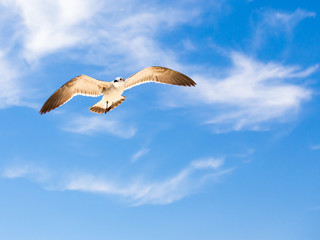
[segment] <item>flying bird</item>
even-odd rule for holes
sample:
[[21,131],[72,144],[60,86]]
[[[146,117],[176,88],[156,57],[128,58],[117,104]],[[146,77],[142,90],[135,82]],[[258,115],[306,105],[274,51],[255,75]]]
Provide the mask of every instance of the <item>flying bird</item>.
[[40,114],[44,114],[64,104],[77,95],[96,97],[103,95],[102,99],[94,105],[90,107],[90,111],[97,113],[106,113],[118,106],[124,101],[126,97],[122,96],[123,92],[135,86],[148,82],[152,82],[184,86],[195,86],[196,84],[191,78],[181,73],[168,68],[156,66],[148,67],[132,75],[126,79],[119,77],[110,82],[102,81],[92,78],[86,75],[81,75],[74,78],[67,82],[48,98],[40,110]]

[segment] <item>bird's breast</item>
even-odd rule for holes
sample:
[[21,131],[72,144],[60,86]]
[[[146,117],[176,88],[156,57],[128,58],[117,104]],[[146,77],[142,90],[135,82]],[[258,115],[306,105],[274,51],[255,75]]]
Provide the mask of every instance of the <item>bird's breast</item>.
[[117,87],[112,85],[110,88],[106,89],[104,93],[104,97],[107,101],[111,102],[115,102],[119,100],[124,90],[124,87]]

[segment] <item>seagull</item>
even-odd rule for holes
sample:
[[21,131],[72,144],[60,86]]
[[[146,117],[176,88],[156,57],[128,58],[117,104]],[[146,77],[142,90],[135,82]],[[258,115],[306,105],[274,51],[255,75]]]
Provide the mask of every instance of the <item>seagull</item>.
[[110,82],[102,81],[93,78],[86,75],[81,75],[74,78],[67,82],[49,97],[40,110],[40,114],[44,114],[64,104],[77,95],[96,97],[103,95],[102,99],[94,105],[90,107],[90,111],[100,114],[101,113],[106,113],[118,106],[127,98],[121,95],[126,90],[138,85],[149,82],[153,82],[183,86],[195,86],[196,84],[191,78],[177,71],[165,67],[155,66],[150,66],[132,75],[128,78],[118,77],[114,80]]

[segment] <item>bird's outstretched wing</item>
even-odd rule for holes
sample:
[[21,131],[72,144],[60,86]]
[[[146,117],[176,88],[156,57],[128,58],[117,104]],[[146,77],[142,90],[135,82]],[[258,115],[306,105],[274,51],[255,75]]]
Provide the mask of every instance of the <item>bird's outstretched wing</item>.
[[66,83],[54,93],[52,94],[42,107],[39,114],[44,114],[62,105],[68,101],[76,95],[81,95],[90,96],[94,97],[102,95],[105,89],[110,87],[111,83],[98,80],[85,75],[81,75],[72,79]]
[[156,82],[160,83],[177,85],[184,86],[195,86],[196,84],[192,79],[185,75],[181,73],[168,68],[156,66],[152,66],[154,67],[148,67],[134,74],[125,80],[125,89],[129,89],[135,86],[148,82]]

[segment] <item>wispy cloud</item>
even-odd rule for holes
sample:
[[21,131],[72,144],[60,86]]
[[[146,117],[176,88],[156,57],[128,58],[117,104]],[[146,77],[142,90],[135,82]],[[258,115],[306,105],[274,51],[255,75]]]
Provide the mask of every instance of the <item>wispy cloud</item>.
[[[86,57],[86,61],[90,61],[93,64],[100,64],[111,58],[115,61],[110,61],[106,69],[108,72],[117,70],[122,72],[130,70],[130,71],[147,66],[160,64],[174,67],[178,65],[177,62],[178,54],[170,50],[170,46],[162,45],[159,37],[178,26],[190,23],[198,14],[197,8],[182,8],[175,4],[165,5],[160,5],[132,3],[126,2],[126,6],[116,14],[102,13],[104,17],[103,26],[98,29],[92,50]],[[135,7],[139,4],[139,8]]]
[[32,179],[36,181],[41,182],[45,181],[49,179],[51,174],[46,169],[42,168],[29,164],[19,164],[6,169],[2,172],[0,176],[4,178],[12,179],[17,178],[25,178]]
[[188,22],[196,16],[197,9],[183,9],[176,4],[166,5],[165,9],[159,5],[156,9],[154,4],[148,4],[137,1],[136,2],[124,0],[119,1],[83,0],[80,1],[76,0],[65,1],[61,0],[54,1],[50,0],[32,0],[27,2],[22,0],[7,1],[3,0],[0,2],[9,9],[13,15],[19,15],[19,17],[11,20],[21,21],[19,31],[21,37],[14,40],[18,41],[22,40],[23,50],[23,54],[26,59],[30,61],[35,61],[42,57],[65,48],[73,48],[80,49],[84,46],[90,50],[86,57],[86,61],[91,61],[91,63],[101,64],[101,58],[105,59],[118,58],[122,60],[121,66],[125,65],[123,61],[132,60],[140,66],[145,64],[149,65],[157,61],[161,61],[165,63],[171,62],[174,54],[161,48],[157,39],[157,33],[165,29],[170,29],[177,25]]
[[0,71],[1,75],[0,82],[1,87],[0,96],[0,109],[1,109],[13,106],[25,106],[35,108],[36,104],[32,103],[32,97],[33,89],[26,83],[21,80],[25,78],[24,71],[24,67],[19,64],[13,60],[8,59],[7,53],[0,50]]
[[310,149],[313,150],[320,150],[320,144],[317,144],[310,146]]
[[105,133],[113,135],[118,137],[125,138],[129,138],[133,137],[136,133],[136,129],[123,123],[119,120],[111,120],[104,117],[99,116],[89,117],[78,116],[69,121],[63,128],[63,130],[70,132],[89,135],[99,133]]
[[233,169],[218,170],[223,164],[223,160],[211,158],[198,160],[192,162],[186,167],[179,171],[177,174],[162,181],[150,182],[152,181],[133,181],[129,184],[123,185],[106,180],[102,178],[98,178],[91,175],[81,175],[75,176],[65,185],[64,190],[68,190],[90,192],[111,195],[116,195],[123,197],[134,205],[151,204],[168,204],[181,199],[193,193],[204,185],[208,179],[215,179],[222,175],[229,173]]
[[1,86],[0,97],[0,108],[4,108],[10,106],[19,105],[20,101],[21,90],[22,90],[19,86],[17,81],[18,73],[10,63],[6,61],[6,60],[3,55],[3,53],[0,53],[0,69],[1,75],[0,82]]
[[[59,180],[51,178],[49,179],[41,178],[36,174],[43,175],[43,170],[40,171],[36,168],[7,168],[1,176],[5,178],[11,178],[28,177],[42,185],[46,190],[73,191],[79,191],[113,196],[117,196],[134,206],[146,204],[168,204],[177,201],[194,193],[208,183],[216,181],[223,175],[230,173],[234,169],[222,169],[224,159],[216,159],[211,157],[209,158],[192,161],[189,165],[182,169],[176,174],[163,180],[159,181],[141,180],[141,177],[137,180],[128,181],[128,179],[121,182],[103,177],[98,177],[92,174],[86,174],[80,173],[59,177]],[[47,187],[49,184],[50,188]]]
[[253,46],[258,47],[264,43],[268,38],[276,36],[280,34],[291,34],[294,28],[303,20],[307,18],[315,17],[317,13],[308,11],[301,9],[297,9],[293,12],[287,12],[279,11],[272,9],[270,9],[260,13],[260,19],[255,23],[255,27],[253,41]]
[[21,23],[21,30],[20,28],[22,43],[24,48],[23,53],[26,59],[33,61],[45,55],[66,47],[78,45],[89,39],[86,30],[89,27],[90,23],[89,19],[100,9],[99,1],[95,1],[92,5],[92,1],[84,0],[79,1],[75,0],[66,1],[60,0],[55,1],[49,0],[32,0],[28,1],[18,0],[12,1],[1,1],[7,8],[12,9],[12,13],[20,15]]
[[191,162],[191,166],[195,168],[196,169],[208,169],[206,168],[216,169],[220,168],[224,163],[224,159],[222,158],[217,158],[217,159],[210,157],[212,158],[202,159]]
[[149,152],[149,149],[147,148],[141,148],[141,149],[137,151],[137,152],[133,154],[132,159],[131,161],[134,162],[138,160],[140,158],[145,155]]
[[317,13],[299,9],[298,9],[293,12],[289,13],[273,10],[268,11],[264,13],[264,24],[268,25],[274,28],[282,28],[286,31],[290,31],[301,21],[306,18],[311,17],[315,17]]
[[237,52],[231,52],[232,67],[219,72],[220,78],[208,74],[198,75],[194,75],[193,78],[198,84],[195,89],[183,91],[183,96],[179,95],[178,98],[187,97],[186,104],[197,104],[201,110],[201,105],[211,106],[212,110],[207,112],[207,119],[204,123],[213,124],[218,127],[217,131],[223,131],[247,129],[262,129],[265,123],[277,120],[287,120],[299,111],[301,103],[309,99],[312,94],[311,90],[302,85],[297,83],[296,79],[308,77],[318,69],[317,65],[306,69],[302,69],[298,66],[286,66],[279,63],[270,62],[264,63]]

